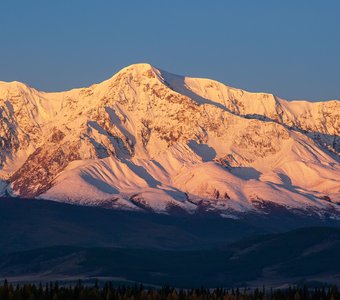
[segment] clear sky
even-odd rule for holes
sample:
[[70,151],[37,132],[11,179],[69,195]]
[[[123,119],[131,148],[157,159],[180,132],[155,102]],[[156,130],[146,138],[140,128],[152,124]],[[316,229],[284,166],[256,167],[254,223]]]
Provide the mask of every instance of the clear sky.
[[340,0],[315,0],[248,0],[226,1],[208,0],[172,0],[114,1],[60,0],[56,1],[22,0],[1,0],[0,9],[0,80],[8,81],[19,80],[46,91],[56,91],[85,86],[107,79],[123,67],[138,62],[147,62],[157,67],[177,74],[216,79],[229,85],[251,91],[270,92],[287,99],[306,99],[315,100],[340,99]]

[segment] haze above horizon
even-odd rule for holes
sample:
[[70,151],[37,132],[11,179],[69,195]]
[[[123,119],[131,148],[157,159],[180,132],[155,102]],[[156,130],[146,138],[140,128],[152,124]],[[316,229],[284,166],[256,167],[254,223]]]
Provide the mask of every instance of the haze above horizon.
[[285,99],[306,99],[315,101],[340,99],[339,71],[340,65],[340,17],[340,2],[336,1],[253,1],[150,1],[146,2],[130,1],[100,1],[95,3],[87,1],[59,1],[54,3],[17,1],[5,1],[0,12],[1,45],[0,50],[0,80],[7,81],[18,80],[45,91],[58,91],[85,86],[105,80],[124,67],[133,63],[146,62],[175,74],[215,79],[228,85],[254,92],[264,92],[273,93]]

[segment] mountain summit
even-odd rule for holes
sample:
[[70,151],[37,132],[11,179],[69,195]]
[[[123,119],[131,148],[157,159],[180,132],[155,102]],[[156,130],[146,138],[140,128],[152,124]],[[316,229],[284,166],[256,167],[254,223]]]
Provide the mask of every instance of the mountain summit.
[[340,173],[339,162],[340,140],[340,100],[323,102],[287,101],[270,94],[248,92],[230,87],[213,80],[185,77],[167,73],[148,64],[136,64],[125,68],[106,81],[89,87],[54,93],[42,92],[18,82],[0,82],[0,193],[27,198],[39,198],[79,204],[102,206],[110,208],[163,212],[184,211],[191,213],[206,211],[213,211],[227,217],[234,217],[242,213],[254,212],[263,213],[276,208],[317,215],[340,216]]

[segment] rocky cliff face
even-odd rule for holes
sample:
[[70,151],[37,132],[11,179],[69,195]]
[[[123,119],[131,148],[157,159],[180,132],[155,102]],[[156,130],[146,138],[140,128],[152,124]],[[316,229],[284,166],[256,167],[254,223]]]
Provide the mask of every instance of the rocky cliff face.
[[[183,77],[164,72],[146,64],[139,64],[125,68],[107,81],[86,88],[57,93],[40,92],[20,83],[0,83],[0,179],[7,183],[6,192],[23,197],[39,197],[62,201],[129,209],[146,209],[156,211],[170,211],[174,208],[194,212],[202,209],[216,211],[227,216],[249,211],[263,211],[264,203],[266,207],[275,205],[288,209],[297,209],[319,214],[328,213],[339,217],[340,187],[339,165],[340,101],[333,101],[314,103],[302,101],[289,102],[269,94],[251,93],[229,87],[212,80]],[[0,191],[5,191],[3,182]]]

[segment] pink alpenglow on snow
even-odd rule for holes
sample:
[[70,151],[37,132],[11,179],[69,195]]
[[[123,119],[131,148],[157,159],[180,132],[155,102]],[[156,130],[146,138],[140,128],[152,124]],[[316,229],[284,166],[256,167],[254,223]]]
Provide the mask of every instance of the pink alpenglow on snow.
[[192,214],[200,210],[214,211],[224,216],[234,217],[241,213],[252,212],[265,213],[264,207],[269,205],[321,215],[326,213],[336,218],[340,218],[340,170],[339,165],[340,135],[340,102],[336,100],[323,102],[287,101],[271,94],[261,93],[252,93],[230,87],[213,80],[186,77],[171,74],[147,64],[137,64],[125,68],[108,80],[90,87],[55,93],[45,93],[18,82],[0,82],[0,193],[29,198],[39,198],[85,205],[103,206],[114,209],[147,210],[168,214],[175,208]]

